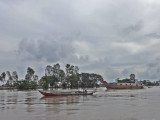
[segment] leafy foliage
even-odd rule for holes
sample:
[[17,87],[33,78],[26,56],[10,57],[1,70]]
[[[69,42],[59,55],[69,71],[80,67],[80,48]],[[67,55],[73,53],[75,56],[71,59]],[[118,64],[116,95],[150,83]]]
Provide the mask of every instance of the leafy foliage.
[[37,75],[34,75],[35,71],[30,67],[27,68],[27,73],[25,77],[25,80],[18,81],[18,75],[16,71],[15,70],[12,74],[12,79],[16,79],[14,81],[13,87],[14,85],[14,88],[21,89],[37,89],[38,85],[37,83],[38,77]]
[[97,86],[97,82],[99,81],[103,81],[103,77],[101,75],[93,73],[83,73],[79,75],[81,76],[80,77],[81,87],[91,87],[92,88]]
[[56,88],[56,82],[58,81],[56,77],[54,76],[44,76],[40,79],[39,83],[41,87],[42,86],[43,89],[48,89],[49,88],[49,84],[53,89],[54,85]]
[[59,64],[55,64],[53,67],[49,65],[46,67],[45,72],[45,76],[43,76],[40,80],[40,87],[41,85],[44,89],[48,89],[50,85],[52,87],[50,88],[56,87],[58,82],[59,82],[63,85],[61,85],[62,88],[66,88],[68,87],[72,89],[72,88],[85,87],[96,87],[98,81],[103,81],[103,77],[100,75],[93,73],[85,73],[79,74],[79,70],[78,66],[70,65],[71,64],[66,64],[65,72],[61,69]]
[[27,68],[27,73],[25,77],[25,81],[26,80],[30,81],[34,79],[34,75],[35,71],[30,67]]
[[117,80],[118,83],[130,83],[130,79],[126,78],[127,79]]
[[23,90],[28,89],[37,89],[38,86],[36,81],[35,81],[21,80],[23,81],[18,81],[14,82],[14,85],[13,85],[15,88]]
[[18,80],[18,73],[15,71],[11,73],[9,72],[11,71],[3,72],[0,76],[0,81],[4,82],[7,76],[8,79],[7,80],[4,85],[5,86],[13,88],[22,89],[35,89],[39,86],[38,85],[44,89],[48,89],[49,87],[53,89],[55,86],[55,88],[60,87],[65,88],[69,88],[88,87],[96,87],[98,81],[103,81],[103,77],[100,75],[93,73],[79,73],[79,69],[78,66],[70,65],[71,64],[66,64],[65,71],[61,69],[60,65],[57,63],[56,65],[50,66],[51,65],[46,66],[45,71],[45,76],[43,76],[38,82],[38,77],[35,73],[34,69],[30,67],[27,68],[27,72],[25,76],[25,79],[21,80]]
[[1,77],[1,81],[4,82],[6,77],[6,73],[4,72],[3,72],[0,77]]

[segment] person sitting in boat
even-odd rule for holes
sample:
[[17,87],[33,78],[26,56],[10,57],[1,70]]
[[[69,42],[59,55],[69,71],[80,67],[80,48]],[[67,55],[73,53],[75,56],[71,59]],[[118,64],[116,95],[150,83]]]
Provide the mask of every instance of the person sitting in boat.
[[87,90],[85,89],[83,89],[83,93],[87,93]]

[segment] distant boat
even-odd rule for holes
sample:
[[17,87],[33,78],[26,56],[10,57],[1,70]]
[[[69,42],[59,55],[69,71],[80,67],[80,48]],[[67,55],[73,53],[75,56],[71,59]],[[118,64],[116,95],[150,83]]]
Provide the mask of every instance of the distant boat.
[[122,80],[116,79],[117,82],[116,83],[112,83],[106,84],[107,89],[143,89],[144,88],[142,83],[135,79],[135,74],[131,74],[130,77],[130,79],[124,79]]
[[48,96],[67,96],[80,95],[93,95],[93,92],[85,92],[77,91],[71,92],[73,91],[69,92],[71,91],[67,92],[56,92],[52,91],[54,92],[50,92],[40,91],[39,89],[39,91],[42,95],[50,97]]
[[143,85],[140,85],[136,83],[118,83],[112,84],[110,83],[106,85],[107,89],[143,89],[144,88]]

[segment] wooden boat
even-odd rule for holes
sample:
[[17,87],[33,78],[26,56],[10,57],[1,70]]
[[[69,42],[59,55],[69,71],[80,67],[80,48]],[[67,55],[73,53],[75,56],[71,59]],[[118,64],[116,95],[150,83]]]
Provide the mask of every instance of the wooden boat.
[[93,95],[93,92],[87,92],[85,93],[80,91],[68,92],[50,92],[40,91],[39,89],[39,91],[42,95],[50,97],[48,96],[67,96],[80,95]]
[[120,79],[115,80],[118,82],[114,83],[108,83],[110,84],[107,83],[106,85],[107,89],[143,89],[144,88],[142,83],[135,79],[135,75],[133,74],[131,74],[130,77],[130,79],[118,80]]

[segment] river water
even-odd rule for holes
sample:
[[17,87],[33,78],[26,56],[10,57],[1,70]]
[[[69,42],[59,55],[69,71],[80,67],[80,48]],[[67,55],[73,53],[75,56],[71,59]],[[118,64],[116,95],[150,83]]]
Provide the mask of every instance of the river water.
[[37,91],[21,91],[11,90],[13,91],[5,90],[0,90],[0,120],[160,120],[160,87],[155,87],[151,88],[147,88],[140,90],[104,90],[104,88],[99,88],[96,93],[92,96],[79,96],[57,97],[45,98]]

